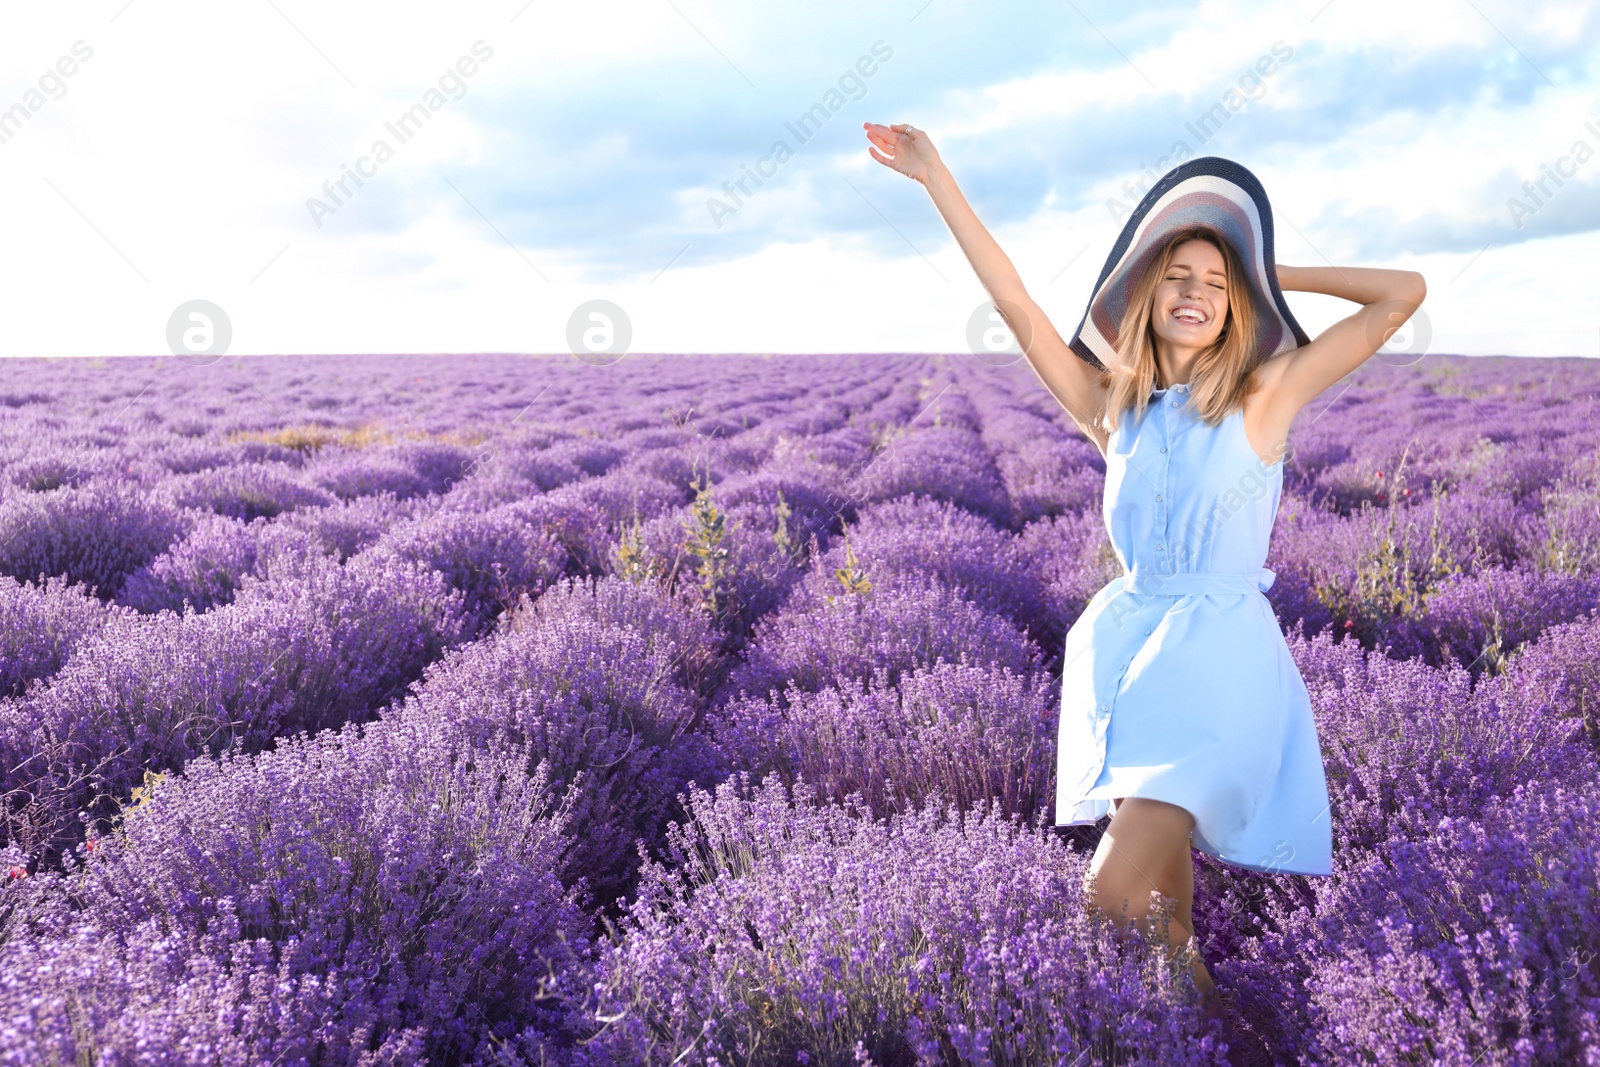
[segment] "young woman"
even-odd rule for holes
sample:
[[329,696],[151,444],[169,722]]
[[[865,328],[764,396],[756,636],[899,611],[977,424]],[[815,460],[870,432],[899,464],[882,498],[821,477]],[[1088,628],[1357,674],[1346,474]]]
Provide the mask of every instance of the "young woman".
[[[1064,658],[1056,824],[1087,825],[1113,814],[1090,864],[1086,892],[1097,910],[1147,923],[1154,891],[1177,901],[1170,947],[1189,959],[1196,986],[1212,1016],[1224,1015],[1220,997],[1192,939],[1193,847],[1240,868],[1270,873],[1331,874],[1331,817],[1309,696],[1266,597],[1273,573],[1263,565],[1279,501],[1289,426],[1301,408],[1370,358],[1422,303],[1427,289],[1418,272],[1378,268],[1278,266],[1273,263],[1270,207],[1256,177],[1233,161],[1208,156],[1180,164],[1153,187],[1127,221],[1070,345],[1030,297],[1012,263],[976,217],[924,130],[866,123],[869,151],[879,162],[923,184],[1039,377],[1106,459],[1105,519],[1124,573],[1097,593],[1068,633]],[[1362,305],[1311,341],[1290,315],[1281,290],[1324,292]]]

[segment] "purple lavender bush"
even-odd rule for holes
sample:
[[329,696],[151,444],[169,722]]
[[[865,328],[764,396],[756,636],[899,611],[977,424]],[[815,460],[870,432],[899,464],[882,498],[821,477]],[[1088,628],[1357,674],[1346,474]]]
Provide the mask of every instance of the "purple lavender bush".
[[723,697],[772,695],[782,701],[789,692],[814,692],[850,678],[867,681],[881,668],[892,685],[906,672],[940,662],[991,666],[1021,674],[1038,669],[1043,659],[1037,646],[1005,617],[977,606],[959,593],[931,578],[907,579],[885,590],[865,589],[847,574],[836,593],[825,594],[819,606],[804,604],[780,609],[759,623],[755,640],[731,673]]
[[396,457],[380,453],[376,454],[360,447],[323,449],[307,469],[306,476],[318,487],[344,501],[380,493],[391,494],[402,500],[425,495],[429,489],[429,480],[409,464]]
[[602,475],[570,483],[548,493],[544,499],[565,505],[587,506],[598,510],[605,515],[612,532],[619,532],[636,518],[649,519],[665,513],[673,508],[689,504],[695,493],[689,482],[670,482],[650,472],[639,470],[615,470]]
[[996,382],[979,380],[968,387],[977,396],[982,438],[993,457],[1017,524],[1028,524],[1045,517],[1099,510],[1103,501],[1105,464],[1096,447],[1071,427],[1066,413],[1055,409],[1043,415],[1027,406]]
[[646,863],[640,891],[615,935],[602,947],[594,1017],[606,1022],[589,1043],[597,1064],[877,1064],[946,1063],[1223,1064],[1214,1033],[1208,1036],[1191,981],[1168,964],[1157,946],[1090,916],[1084,906],[1085,855],[1064,846],[1049,829],[978,810],[963,814],[935,803],[876,822],[854,805],[818,804],[802,782],[790,793],[774,775],[755,788],[744,773],[715,790],[691,789],[687,820],[671,827],[669,861]]
[[544,588],[565,574],[569,567],[569,551],[540,525],[523,519],[506,505],[483,512],[451,510],[432,512],[388,532],[368,551],[427,566],[439,572],[452,587],[463,593],[463,612],[481,628],[525,594],[537,596]]
[[321,551],[323,546],[293,526],[269,523],[261,516],[247,523],[232,517],[212,515],[200,520],[183,538],[145,566],[129,575],[117,597],[118,602],[148,614],[165,610],[180,614],[187,604],[200,614],[232,601],[247,574],[259,574],[267,555]]
[[335,498],[325,490],[305,483],[297,470],[282,462],[241,464],[212,468],[178,478],[168,485],[171,497],[179,506],[203,509],[247,522],[258,517],[271,518],[285,512],[307,507],[323,507],[333,503]]
[[1459,662],[1478,672],[1502,664],[1511,653],[1554,626],[1580,618],[1600,607],[1600,584],[1593,577],[1544,572],[1520,562],[1513,568],[1487,568],[1470,575],[1453,575],[1436,585],[1428,596],[1422,612],[1393,638],[1387,653],[1392,656],[1419,655],[1431,663]]
[[96,818],[108,818],[114,799],[126,796],[145,770],[179,769],[191,755],[236,747],[255,752],[288,732],[317,730],[368,717],[403,691],[434,660],[465,636],[461,599],[434,571],[395,560],[354,561],[346,569],[327,556],[272,556],[264,576],[247,575],[234,602],[205,614],[117,616],[81,645],[46,685],[33,691],[0,733],[5,772],[5,839],[32,854],[53,855],[84,832],[72,814],[83,809]]
[[1054,752],[1059,685],[1042,672],[1027,674],[942,662],[904,674],[892,685],[881,667],[869,685],[850,677],[838,685],[811,694],[795,689],[783,701],[744,697],[713,714],[709,729],[731,765],[760,776],[775,770],[787,786],[803,779],[841,803],[854,792],[877,818],[940,793],[963,810],[996,802],[1002,814],[1030,819],[1054,798]]
[[949,501],[1000,526],[1009,526],[1013,519],[1009,500],[993,462],[977,432],[957,426],[929,426],[888,437],[870,462],[853,472],[846,491],[851,499],[865,505],[912,494]]
[[33,492],[44,492],[61,488],[82,486],[100,477],[112,474],[116,469],[115,457],[75,442],[28,453],[10,465],[8,484]]
[[772,510],[755,501],[726,508],[718,505],[719,490],[704,480],[697,487],[695,499],[685,507],[624,529],[611,551],[606,571],[633,580],[658,580],[671,595],[683,595],[695,600],[724,633],[723,646],[729,652],[740,650],[749,642],[757,622],[778,607],[802,578],[816,541],[802,542],[788,522],[788,510],[781,498]]
[[104,627],[116,610],[88,593],[81,585],[70,585],[64,577],[50,578],[41,584],[21,583],[9,576],[0,576],[0,696],[20,696],[34,683],[56,674],[73,650]]
[[167,549],[187,528],[181,511],[129,485],[100,481],[52,491],[8,496],[0,505],[0,573],[28,582],[43,576],[60,576],[91,587],[103,601],[114,598],[126,577]]
[[1033,563],[1016,538],[982,518],[947,502],[914,495],[861,508],[845,539],[839,539],[814,561],[800,587],[785,604],[790,610],[818,606],[840,588],[837,575],[841,568],[857,569],[878,589],[901,582],[933,579],[956,590],[983,609],[1002,615],[1043,645],[1065,635],[1051,615]]
[[7,1022],[0,1049],[7,1063],[313,1063],[333,1065],[544,1062],[562,1054],[574,1001],[587,993],[591,935],[588,920],[554,874],[571,841],[540,766],[529,776],[527,751],[503,746],[463,753],[442,737],[442,724],[410,721],[281,738],[274,751],[191,761],[179,778],[154,782],[120,817],[118,828],[75,849],[62,872],[8,878],[0,892],[0,1013]]
[[1600,755],[1600,619],[1591,614],[1574,621],[1552,626],[1535,641],[1523,646],[1510,660],[1497,680],[1500,685],[1515,692],[1530,704],[1544,708],[1547,715],[1580,730],[1593,751]]
[[1419,840],[1394,842],[1380,854],[1358,852],[1339,858],[1336,878],[1317,885],[1311,904],[1272,910],[1268,932],[1245,940],[1236,956],[1217,965],[1218,980],[1239,989],[1255,1028],[1279,1056],[1315,1064],[1366,1063],[1384,1064],[1517,1062],[1540,1066],[1592,1062],[1600,1048],[1600,929],[1594,924],[1594,902],[1600,891],[1600,862],[1591,830],[1600,811],[1600,797],[1592,781],[1581,785],[1518,783],[1507,796],[1493,796],[1472,816],[1440,817]]
[[598,576],[610,573],[611,558],[618,536],[606,511],[592,502],[561,498],[558,494],[504,504],[504,514],[529,527],[540,530],[567,553],[569,577]]
[[737,475],[714,488],[717,501],[731,511],[746,505],[776,517],[782,511],[786,538],[793,543],[807,543],[813,534],[823,541],[840,530],[844,502],[829,488],[830,468],[814,463],[790,462],[765,466],[755,472]]
[[423,512],[422,501],[415,499],[402,500],[387,491],[333,503],[326,507],[296,510],[272,524],[287,530],[303,531],[341,562],[373,545],[388,530]]
[[688,778],[716,773],[715,757],[700,731],[702,701],[695,687],[715,666],[716,640],[709,625],[690,605],[666,599],[655,587],[606,578],[586,581],[565,580],[503,620],[494,635],[449,654],[430,668],[403,705],[385,716],[434,721],[472,745],[503,735],[528,746],[533,760],[549,762],[551,786],[561,797],[576,789],[571,826],[578,843],[565,874],[569,881],[585,877],[599,907],[614,901],[637,866],[633,841],[659,834],[672,797]]
[[[0,1061],[126,1063],[868,1063],[1217,1062],[1187,984],[1136,938],[1089,919],[1079,883],[1104,827],[1050,828],[1061,638],[1092,595],[1120,571],[1100,514],[1104,464],[1027,364],[899,354],[878,356],[632,357],[608,369],[539,356],[232,358],[201,368],[163,359],[8,361],[0,404]],[[1600,433],[1591,417],[1600,363],[1429,357],[1367,364],[1292,427],[1268,593],[1313,698],[1329,785],[1336,872],[1329,878],[1241,871],[1196,855],[1198,944],[1238,1008],[1229,1055],[1242,1063],[1596,1063],[1594,784],[1600,777]]]
[[389,493],[401,499],[442,494],[468,473],[475,461],[471,449],[441,440],[407,440],[387,442],[388,435],[358,432],[341,435],[336,443],[320,443],[305,465],[306,480],[345,501],[379,493]]
[[1548,705],[1504,684],[1474,683],[1471,673],[1457,663],[1437,670],[1417,659],[1400,662],[1324,634],[1308,641],[1293,637],[1290,645],[1312,697],[1332,805],[1335,851],[1352,855],[1427,836],[1440,817],[1468,817],[1495,796],[1507,796],[1521,782],[1577,783],[1593,773],[1594,765],[1582,743],[1580,725],[1550,715]]

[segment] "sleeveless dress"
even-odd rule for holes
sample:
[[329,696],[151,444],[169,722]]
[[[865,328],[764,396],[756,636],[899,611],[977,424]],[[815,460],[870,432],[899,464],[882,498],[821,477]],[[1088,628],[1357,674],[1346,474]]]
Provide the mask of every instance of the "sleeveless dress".
[[1265,594],[1275,575],[1264,564],[1282,490],[1282,461],[1264,465],[1248,442],[1240,409],[1212,428],[1193,412],[1187,383],[1156,391],[1141,418],[1130,408],[1108,441],[1103,512],[1113,548],[1125,572],[1098,591],[1066,635],[1058,742],[1056,826],[1092,824],[1114,810],[1115,797],[1146,797],[1179,805],[1196,817],[1193,846],[1227,864],[1264,873],[1331,874],[1331,813],[1310,696]]

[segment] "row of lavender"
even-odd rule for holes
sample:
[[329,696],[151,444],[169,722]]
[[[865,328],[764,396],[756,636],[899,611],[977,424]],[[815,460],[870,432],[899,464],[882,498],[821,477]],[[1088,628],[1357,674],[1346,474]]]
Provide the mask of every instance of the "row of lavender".
[[[1056,657],[1064,627],[1116,566],[1099,524],[1099,457],[1065,425],[1028,371],[907,357],[630,363],[606,370],[524,361],[241,361],[206,369],[136,363],[11,377],[0,526],[5,647],[0,658],[12,879],[4,894],[6,1051],[17,1062],[405,1062],[669,1062],[691,1047],[702,1062],[856,1061],[990,1062],[1058,1056],[1157,1062],[1215,1058],[1179,985],[1145,952],[1085,919],[1078,885],[1090,836],[1049,831]],[[1593,522],[1593,438],[1580,419],[1595,392],[1581,365],[1482,368],[1381,368],[1297,426],[1272,592],[1316,699],[1329,767],[1340,876],[1320,883],[1203,869],[1201,928],[1220,977],[1246,991],[1262,1038],[1306,1058],[1497,1055],[1527,1036],[1523,1062],[1553,1062],[1592,1046],[1594,846],[1581,821],[1593,805]],[[1329,637],[1352,631],[1389,657]]]

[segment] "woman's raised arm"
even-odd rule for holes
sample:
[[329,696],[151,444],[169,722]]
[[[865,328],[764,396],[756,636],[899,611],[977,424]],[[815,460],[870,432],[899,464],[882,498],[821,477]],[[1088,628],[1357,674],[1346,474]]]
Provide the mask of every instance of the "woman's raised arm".
[[1427,295],[1425,279],[1419,272],[1395,269],[1350,267],[1293,267],[1280,264],[1275,268],[1281,290],[1315,292],[1343,298],[1364,305],[1326,329],[1308,344],[1263,364],[1262,380],[1278,418],[1285,425],[1306,404],[1366,361],[1414,314]]
[[1030,298],[1014,265],[973,211],[925,132],[900,123],[892,126],[864,122],[871,155],[881,163],[923,184],[1041,381],[1067,411],[1082,431],[1104,452],[1107,438],[1099,420],[1107,390],[1100,383],[1101,372],[1073,353],[1036,303]]

